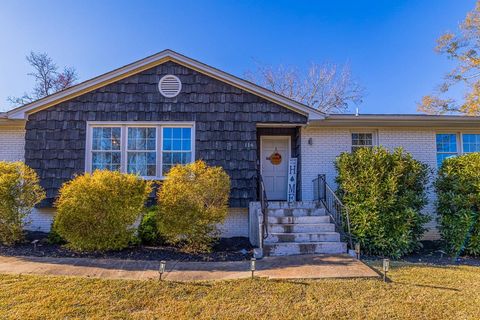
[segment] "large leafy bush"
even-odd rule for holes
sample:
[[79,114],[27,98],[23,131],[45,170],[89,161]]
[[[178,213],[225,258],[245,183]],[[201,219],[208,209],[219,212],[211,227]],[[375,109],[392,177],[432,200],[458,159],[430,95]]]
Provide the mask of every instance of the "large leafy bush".
[[36,204],[45,198],[45,193],[39,184],[39,180],[35,171],[21,162],[8,162],[0,161],[0,242],[4,244],[10,245],[23,239],[23,228],[28,222],[28,215]]
[[135,231],[134,223],[138,220],[144,209],[144,204],[152,189],[151,182],[144,180],[137,176],[130,174],[124,174],[114,171],[96,171],[92,174],[88,173],[77,177],[63,185],[56,203],[57,211],[54,222],[54,228],[60,237],[64,239],[72,249],[89,251],[102,250],[113,250],[125,248],[132,238]]
[[218,235],[217,224],[223,222],[228,212],[228,201],[230,189],[230,178],[221,167],[210,167],[201,161],[183,166],[175,166],[169,172],[166,179],[158,193],[159,212],[158,219],[159,232],[167,241],[173,244],[183,244],[187,250],[196,251],[207,251],[211,249],[211,245]]
[[360,243],[365,251],[371,254],[383,255],[397,258],[414,250],[419,244],[419,240],[424,231],[423,225],[430,219],[420,211],[427,204],[426,189],[428,182],[429,171],[427,166],[414,159],[400,148],[391,153],[384,148],[378,147],[374,148],[362,148],[353,153],[342,153],[335,162],[338,173],[337,181],[341,200],[349,210],[352,233]]
[[456,255],[463,253],[480,256],[480,153],[473,153],[451,158],[445,159],[439,171],[436,183],[436,189],[438,198],[437,203],[438,220],[440,232],[446,244],[446,248],[449,253]]

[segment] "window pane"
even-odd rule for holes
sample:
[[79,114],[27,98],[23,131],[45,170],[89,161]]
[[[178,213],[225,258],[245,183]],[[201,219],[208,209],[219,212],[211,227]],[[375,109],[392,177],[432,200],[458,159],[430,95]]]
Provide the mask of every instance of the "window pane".
[[120,145],[121,129],[117,127],[114,128],[98,127],[93,128],[92,146],[92,150],[120,150]]
[[92,170],[120,170],[121,156],[120,152],[93,152],[92,155]]
[[463,151],[466,153],[476,152],[480,152],[480,134],[463,134]]
[[168,151],[171,150],[172,150],[172,141],[170,140],[164,140],[164,142],[163,149]]
[[111,137],[111,128],[102,128],[102,138],[106,139],[110,139]]
[[163,128],[163,138],[170,139],[172,138],[172,128]]
[[373,145],[373,134],[371,133],[352,133],[352,152],[354,152],[358,149],[364,147],[372,147]]
[[173,143],[172,146],[172,150],[176,150],[178,151],[182,150],[181,144],[182,146],[182,140],[176,139],[174,139],[172,143]]
[[186,138],[190,139],[191,135],[191,128],[182,128],[182,139],[188,139]]
[[128,128],[128,142],[127,144],[128,150],[155,150],[156,148],[155,143],[156,139],[155,128]]
[[127,161],[127,172],[137,174],[141,176],[156,176],[156,152],[128,152]]
[[457,151],[456,134],[437,134],[436,137],[437,152],[445,152],[456,153]]
[[173,134],[172,138],[175,139],[181,139],[181,135],[182,129],[180,128],[173,128]]
[[182,150],[186,151],[190,151],[191,149],[191,140],[189,139],[184,139],[186,140],[182,140]]

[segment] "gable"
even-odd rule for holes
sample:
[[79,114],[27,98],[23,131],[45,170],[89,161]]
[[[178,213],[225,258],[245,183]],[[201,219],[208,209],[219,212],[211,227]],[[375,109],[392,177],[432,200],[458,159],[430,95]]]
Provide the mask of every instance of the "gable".
[[310,119],[324,119],[323,113],[319,111],[280,95],[261,87],[194,60],[186,57],[170,50],[165,50],[155,55],[151,56],[105,74],[81,83],[62,91],[7,112],[10,119],[26,119],[28,115],[50,107],[57,104],[82,95],[142,72],[168,62],[173,62],[177,64],[188,68],[250,93],[298,113],[306,116]]

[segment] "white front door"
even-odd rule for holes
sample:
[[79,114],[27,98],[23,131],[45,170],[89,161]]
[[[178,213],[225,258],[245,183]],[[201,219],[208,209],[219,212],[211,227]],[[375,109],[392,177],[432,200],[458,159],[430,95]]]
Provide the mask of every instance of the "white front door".
[[260,155],[261,159],[260,163],[261,167],[261,172],[265,186],[268,200],[286,200],[287,193],[288,164],[290,156],[290,137],[286,136],[261,136],[261,150]]

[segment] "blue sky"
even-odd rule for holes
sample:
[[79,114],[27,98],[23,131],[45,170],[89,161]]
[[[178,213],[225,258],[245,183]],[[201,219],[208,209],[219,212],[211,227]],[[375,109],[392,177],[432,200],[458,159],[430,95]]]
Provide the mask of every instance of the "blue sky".
[[367,94],[360,108],[360,113],[416,113],[416,104],[422,96],[432,91],[452,64],[445,57],[437,55],[433,50],[436,38],[449,29],[455,31],[467,12],[474,7],[475,0],[447,0],[321,1],[92,1],[17,1],[1,1],[0,8],[0,110],[9,108],[6,98],[11,95],[20,95],[32,87],[33,82],[26,74],[30,71],[25,57],[31,50],[46,52],[61,66],[72,65],[78,70],[81,80],[85,80],[167,48],[174,50],[238,76],[243,76],[245,71],[255,69],[255,61],[276,65],[281,64],[304,68],[312,62],[333,62],[341,64],[348,62],[356,79],[365,87]]

